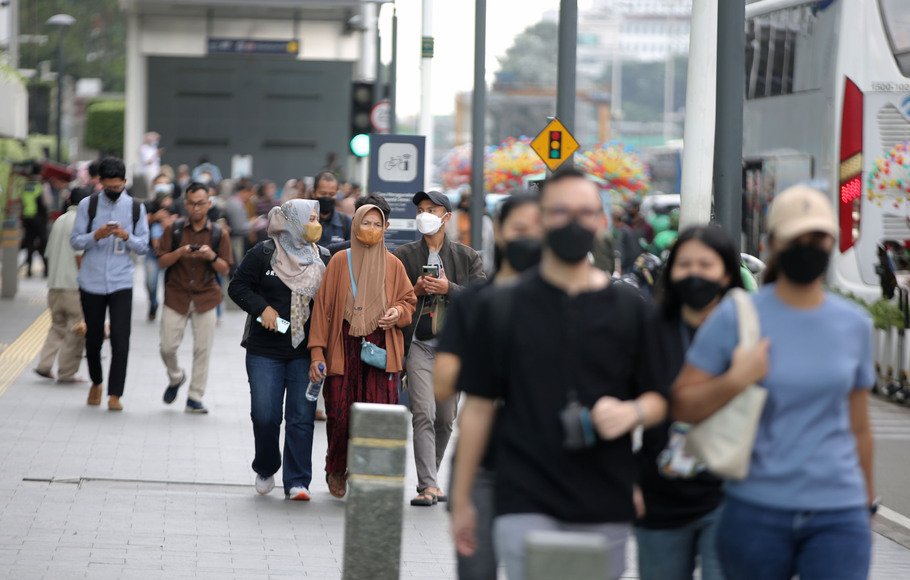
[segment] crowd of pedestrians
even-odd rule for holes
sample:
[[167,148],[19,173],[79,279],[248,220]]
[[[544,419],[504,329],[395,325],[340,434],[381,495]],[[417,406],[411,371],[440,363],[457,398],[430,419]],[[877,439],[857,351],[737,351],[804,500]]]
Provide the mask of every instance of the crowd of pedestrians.
[[[489,221],[489,260],[465,243],[469,193],[454,208],[448,195],[431,190],[413,195],[419,239],[391,250],[385,244],[391,210],[382,195],[364,194],[330,170],[284,184],[243,179],[227,184],[217,166],[204,159],[195,167],[156,165],[157,140],[148,136],[149,199],[143,204],[128,195],[123,161],[109,157],[89,165],[87,179],[61,196],[67,207],[47,234],[29,221],[29,249],[45,257],[52,325],[35,373],[73,383],[85,350],[90,377],[88,405],[102,404],[104,379],[100,346],[109,338],[112,354],[107,379],[108,410],[122,411],[129,351],[135,256],[145,263],[150,320],[160,324],[160,353],[165,371],[163,402],[171,405],[189,380],[184,411],[204,416],[208,370],[225,291],[247,315],[243,337],[254,441],[253,478],[256,492],[270,494],[279,468],[288,500],[310,501],[314,425],[322,412],[306,387],[322,384],[327,426],[326,482],[333,497],[346,496],[350,410],[354,403],[406,404],[412,413],[414,455],[418,486],[410,505],[423,508],[449,501],[460,578],[493,579],[503,567],[511,580],[526,578],[527,537],[535,531],[572,531],[600,535],[610,551],[603,578],[619,578],[624,571],[626,544],[635,535],[641,579],[789,579],[866,578],[871,560],[870,516],[879,506],[874,491],[867,394],[874,382],[871,323],[864,313],[823,288],[837,225],[831,205],[822,193],[799,185],[776,196],[768,217],[770,257],[762,286],[742,303],[746,281],[734,242],[719,228],[707,225],[681,231],[647,289],[621,282],[617,274],[638,267],[654,232],[637,205],[605,209],[598,185],[575,168],[554,173],[535,194],[516,194],[503,201]],[[729,407],[756,384],[768,397],[758,412],[744,477],[719,476],[688,442],[691,432]],[[54,199],[36,175],[25,180],[22,220],[43,220]],[[439,479],[457,418],[459,432],[451,483]],[[181,366],[177,353],[189,323],[193,336],[191,372]],[[754,316],[763,338],[755,346],[741,344],[745,319]]]

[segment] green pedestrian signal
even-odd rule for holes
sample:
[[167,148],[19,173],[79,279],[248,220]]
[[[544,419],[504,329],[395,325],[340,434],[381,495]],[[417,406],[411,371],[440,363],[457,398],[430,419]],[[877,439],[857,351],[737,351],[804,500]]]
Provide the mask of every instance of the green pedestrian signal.
[[362,133],[354,136],[350,142],[350,149],[353,155],[361,158],[365,157],[369,154],[370,142],[370,138],[368,134]]

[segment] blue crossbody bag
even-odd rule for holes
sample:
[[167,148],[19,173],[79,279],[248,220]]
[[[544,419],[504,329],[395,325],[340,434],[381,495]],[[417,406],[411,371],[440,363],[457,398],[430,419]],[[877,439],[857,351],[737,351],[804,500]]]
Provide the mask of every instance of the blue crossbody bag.
[[[362,342],[360,358],[366,364],[385,371],[387,364],[387,351],[368,341],[363,337]],[[357,287],[353,272],[351,254],[351,250],[347,249],[347,255],[351,285],[354,298],[356,301],[357,291]]]

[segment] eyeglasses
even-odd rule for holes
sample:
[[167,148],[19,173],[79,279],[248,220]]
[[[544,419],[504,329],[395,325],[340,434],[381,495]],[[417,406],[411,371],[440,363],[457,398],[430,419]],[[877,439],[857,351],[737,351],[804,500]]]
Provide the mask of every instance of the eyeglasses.
[[551,206],[549,207],[542,207],[541,210],[545,217],[554,222],[565,223],[576,219],[580,222],[593,224],[604,218],[603,208],[597,208],[591,207],[574,210],[564,206]]
[[201,208],[206,206],[210,203],[208,199],[204,201],[194,202],[187,202],[186,204],[188,208]]

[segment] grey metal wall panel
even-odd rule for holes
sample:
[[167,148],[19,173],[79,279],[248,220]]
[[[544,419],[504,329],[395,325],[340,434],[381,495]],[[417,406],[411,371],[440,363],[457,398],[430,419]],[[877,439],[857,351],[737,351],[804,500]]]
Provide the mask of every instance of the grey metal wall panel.
[[150,57],[148,64],[148,128],[159,132],[166,150],[163,161],[173,166],[184,163],[194,166],[203,155],[219,166],[226,177],[230,175],[230,161],[233,154],[253,155],[254,178],[283,181],[289,178],[312,175],[324,166],[328,154],[333,152],[342,158],[347,154],[350,108],[350,94],[353,66],[351,62],[296,61],[264,56],[210,57],[199,58]]

